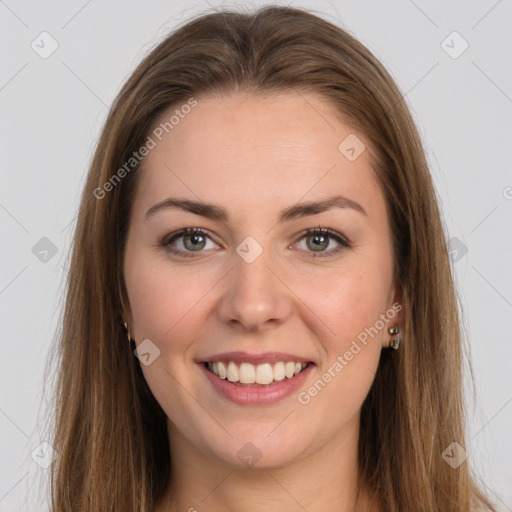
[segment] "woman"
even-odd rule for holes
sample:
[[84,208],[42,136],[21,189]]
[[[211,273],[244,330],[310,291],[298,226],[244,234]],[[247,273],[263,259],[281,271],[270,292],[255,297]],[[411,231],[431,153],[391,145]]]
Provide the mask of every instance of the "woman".
[[437,200],[418,133],[397,86],[373,55],[347,32],[303,10],[268,6],[251,15],[225,11],[196,18],[174,32],[146,57],[121,90],[106,121],[85,185],[76,229],[62,332],[54,446],[59,455],[52,469],[53,511],[301,510],[455,512],[493,508],[473,482],[465,450],[461,381],[461,342],[456,298]]

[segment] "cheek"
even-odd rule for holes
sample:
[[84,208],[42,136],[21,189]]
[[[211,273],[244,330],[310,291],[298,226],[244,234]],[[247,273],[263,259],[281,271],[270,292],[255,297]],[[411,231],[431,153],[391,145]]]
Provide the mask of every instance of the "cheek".
[[357,414],[372,385],[378,367],[382,346],[382,338],[387,326],[383,329],[380,315],[385,314],[388,291],[386,277],[375,271],[371,272],[367,267],[365,273],[349,272],[332,273],[329,279],[317,280],[315,286],[311,288],[309,298],[315,302],[309,317],[321,345],[323,356],[316,380],[299,397],[299,403],[312,405],[310,411],[333,427],[346,422]]
[[142,251],[138,254],[132,253],[132,260],[126,264],[126,284],[131,307],[135,338],[139,344],[146,339],[150,340],[159,348],[160,354],[149,366],[141,365],[141,369],[148,385],[157,400],[171,419],[184,414],[184,407],[188,400],[188,395],[183,396],[183,389],[193,389],[190,379],[190,351],[198,337],[198,331],[205,321],[205,307],[208,295],[219,278],[211,271],[193,271],[189,268],[178,268],[169,264],[163,257],[155,261],[154,255],[150,257]]
[[[316,323],[318,329],[323,324],[322,332],[326,334],[323,340],[326,350],[335,352],[344,351],[349,344],[361,333],[375,325],[381,314],[385,313],[389,294],[389,276],[380,269],[366,265],[363,269],[352,267],[329,272],[322,276],[311,277],[304,281],[298,294],[316,315],[309,314],[311,321]],[[382,328],[378,335],[373,335],[374,339],[382,340]]]
[[218,280],[211,271],[192,271],[188,268],[173,268],[165,260],[148,263],[148,258],[144,263],[141,258],[141,265],[135,260],[133,265],[126,267],[126,283],[133,317],[134,331],[138,339],[148,338],[154,340],[159,346],[164,344],[166,339],[173,338],[173,345],[179,345],[183,336],[175,334],[187,327],[186,331],[190,331],[190,326],[194,319],[204,306],[203,300],[212,289]]

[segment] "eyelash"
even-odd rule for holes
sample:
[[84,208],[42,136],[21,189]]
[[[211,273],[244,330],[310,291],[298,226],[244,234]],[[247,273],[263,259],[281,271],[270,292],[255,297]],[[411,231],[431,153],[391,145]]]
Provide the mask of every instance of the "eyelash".
[[[302,232],[300,236],[299,241],[309,236],[320,235],[328,235],[329,238],[335,240],[339,245],[338,247],[327,252],[305,251],[313,253],[312,257],[328,257],[337,254],[343,250],[351,248],[350,242],[335,231],[329,228],[310,228]],[[185,228],[168,235],[162,240],[161,245],[167,252],[180,256],[189,257],[195,257],[194,252],[204,252],[202,251],[183,251],[175,248],[170,245],[171,243],[180,238],[187,235],[199,235],[211,239],[207,231],[200,228]]]

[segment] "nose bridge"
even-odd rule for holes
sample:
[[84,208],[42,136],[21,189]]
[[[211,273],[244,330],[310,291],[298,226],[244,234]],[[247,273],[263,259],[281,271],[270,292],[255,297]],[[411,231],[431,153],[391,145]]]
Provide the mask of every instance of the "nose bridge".
[[[270,324],[280,324],[289,316],[291,309],[291,298],[289,292],[276,275],[275,264],[269,250],[256,249],[249,239],[248,244],[241,243],[237,249],[237,253],[233,255],[233,267],[227,278],[218,309],[219,317],[226,323],[242,325],[247,329],[253,330],[263,328]],[[261,252],[254,258],[259,251]]]

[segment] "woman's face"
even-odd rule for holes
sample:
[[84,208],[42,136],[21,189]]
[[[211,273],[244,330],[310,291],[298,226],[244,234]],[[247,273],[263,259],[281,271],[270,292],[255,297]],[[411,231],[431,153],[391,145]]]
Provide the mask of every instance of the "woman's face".
[[[394,304],[401,297],[394,285],[391,237],[384,197],[370,166],[368,142],[342,122],[326,99],[312,93],[285,92],[270,98],[238,93],[221,97],[199,97],[192,108],[174,107],[160,117],[154,128],[175,114],[172,124],[151,134],[154,144],[145,158],[130,222],[124,265],[129,304],[127,319],[139,349],[140,364],[150,389],[168,417],[171,451],[200,453],[204,459],[237,466],[279,467],[334,446],[354,447],[357,442],[360,409],[374,379],[381,350],[390,341],[389,327],[402,322]],[[180,232],[193,227],[197,233]]]

